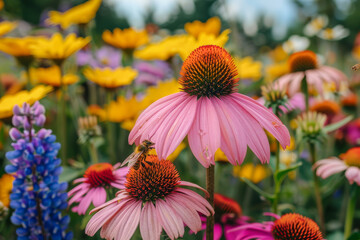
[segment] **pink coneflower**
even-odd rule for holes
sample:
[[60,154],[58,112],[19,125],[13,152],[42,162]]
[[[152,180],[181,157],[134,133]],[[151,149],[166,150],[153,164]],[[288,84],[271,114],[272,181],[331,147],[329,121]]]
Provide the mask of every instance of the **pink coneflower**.
[[317,168],[316,173],[319,176],[325,179],[334,174],[345,171],[345,176],[352,185],[355,181],[360,186],[360,147],[355,147],[350,149],[345,153],[340,155],[341,160],[335,157],[321,160],[317,161],[313,168]]
[[235,92],[236,79],[237,73],[236,67],[230,54],[222,48],[214,45],[207,45],[195,49],[185,61],[182,67],[179,81],[182,86],[182,92],[176,93],[163,98],[150,105],[139,117],[129,136],[129,143],[138,145],[145,139],[155,143],[155,148],[160,159],[166,159],[187,135],[191,150],[200,163],[205,167],[215,164],[214,155],[217,149],[221,148],[232,164],[242,163],[247,151],[247,145],[262,162],[268,162],[270,157],[270,150],[268,140],[263,128],[272,134],[281,144],[285,148],[290,142],[290,136],[288,130],[272,112],[251,98]]
[[281,217],[275,214],[268,213],[264,215],[273,216],[276,220],[262,223],[253,223],[241,226],[237,228],[228,231],[236,235],[237,236],[231,239],[238,240],[248,240],[252,239],[261,240],[290,240],[288,239],[297,240],[323,240],[322,234],[317,224],[312,220],[299,214],[295,213],[289,213],[282,216]]
[[[236,201],[221,194],[215,193],[214,196],[214,208],[216,213],[215,217],[214,234],[214,240],[219,240],[224,234],[226,239],[234,239],[234,234],[228,231],[232,229],[248,223],[250,218],[242,215],[242,210],[240,206]],[[202,224],[202,230],[206,230],[206,217],[201,216]],[[206,234],[204,234],[203,239],[206,240]]]
[[108,163],[99,163],[90,166],[86,171],[83,178],[81,178],[74,180],[74,183],[81,183],[70,191],[68,193],[68,197],[72,199],[69,200],[69,206],[73,203],[79,203],[78,205],[72,208],[72,211],[77,213],[81,215],[85,214],[91,203],[96,207],[100,206],[101,204],[105,203],[107,195],[106,192],[106,188],[113,187],[119,189],[124,189],[125,177],[128,172],[128,167],[119,168],[120,164],[112,165]]
[[310,89],[312,88],[316,89],[319,94],[322,95],[324,87],[323,88],[324,83],[335,84],[337,90],[339,90],[340,82],[346,81],[346,76],[340,71],[332,67],[326,66],[319,66],[316,54],[311,51],[307,50],[292,54],[289,59],[288,62],[291,73],[285,75],[279,78],[276,82],[281,89],[287,89],[288,95],[293,96],[297,92],[301,91],[301,83],[305,76],[308,85]]
[[159,240],[163,228],[170,239],[175,239],[183,236],[184,232],[184,224],[190,228],[194,232],[201,230],[201,221],[199,213],[208,216],[215,213],[209,203],[202,197],[193,191],[181,187],[181,186],[194,187],[206,191],[197,185],[189,182],[181,181],[178,173],[174,165],[169,160],[163,160],[159,161],[156,155],[149,155],[146,160],[146,164],[137,170],[131,168],[126,178],[126,188],[118,192],[114,199],[92,210],[92,212],[97,212],[90,220],[87,225],[85,230],[86,234],[92,236],[101,228],[100,236],[107,239],[124,240],[130,239],[140,223],[140,232],[144,240]]

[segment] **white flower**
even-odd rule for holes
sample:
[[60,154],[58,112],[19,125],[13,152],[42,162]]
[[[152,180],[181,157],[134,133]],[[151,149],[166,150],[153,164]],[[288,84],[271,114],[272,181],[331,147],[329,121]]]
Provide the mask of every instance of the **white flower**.
[[283,46],[284,51],[290,54],[294,52],[302,51],[307,49],[310,44],[310,42],[308,38],[299,36],[297,35],[292,35],[287,41],[283,43],[282,48]]
[[326,40],[339,40],[344,38],[348,36],[349,34],[349,30],[345,28],[341,25],[338,25],[333,28],[327,28],[323,30],[318,33],[318,37],[319,37]]
[[319,31],[323,29],[328,23],[328,17],[324,15],[320,15],[313,19],[305,26],[304,30],[304,34],[311,37],[312,36],[316,35]]

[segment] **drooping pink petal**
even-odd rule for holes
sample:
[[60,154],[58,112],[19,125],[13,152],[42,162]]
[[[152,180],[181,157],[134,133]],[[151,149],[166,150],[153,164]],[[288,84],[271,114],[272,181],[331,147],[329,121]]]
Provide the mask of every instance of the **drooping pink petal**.
[[116,202],[125,202],[131,199],[128,195],[124,194],[126,192],[122,191],[119,191],[115,198],[91,210],[90,213],[91,214],[100,210]]
[[123,216],[127,219],[126,220],[122,226],[117,229],[118,233],[117,234],[117,240],[130,240],[136,229],[139,224],[141,213],[142,202],[137,200],[138,201],[134,201],[133,206],[134,204],[134,209],[127,215]]
[[209,195],[209,193],[203,188],[196,184],[190,182],[184,181],[179,181],[179,185],[178,183],[179,186],[184,186],[193,187],[199,189],[204,192],[208,197]]
[[176,215],[172,209],[167,205],[167,203],[160,199],[159,198],[156,202],[156,210],[157,216],[160,221],[160,222],[170,239],[175,239],[180,237],[183,236],[184,232],[184,228],[183,223],[180,217]]
[[269,110],[257,102],[253,99],[241,94],[237,93],[233,93],[227,97],[231,98],[241,106],[258,121],[260,125],[264,128],[276,138],[284,149],[290,145],[290,135],[288,130],[285,125],[281,122],[279,118]]
[[156,210],[152,202],[146,202],[143,207],[140,219],[140,230],[143,240],[149,240],[160,239],[162,229],[160,223],[161,222],[157,219]]
[[97,207],[104,203],[105,203],[107,195],[106,194],[106,190],[102,187],[99,187],[95,188],[96,192],[94,193],[92,201],[95,208],[96,207]]
[[79,203],[78,214],[82,215],[85,214],[90,205],[93,198],[95,191],[96,193],[95,189],[90,189],[87,194],[83,197]]
[[83,182],[87,179],[85,178],[79,178],[77,179],[76,179],[72,182],[75,183]]
[[300,89],[301,83],[304,77],[304,72],[295,72],[297,73],[293,73],[293,78],[289,81],[288,88],[288,94],[291,96],[295,95]]
[[325,179],[334,174],[344,171],[348,167],[340,160],[336,160],[332,162],[320,165],[317,169],[316,172],[317,175]]
[[247,149],[247,140],[246,140],[243,127],[237,124],[236,123],[236,119],[234,119],[233,113],[227,105],[223,103],[221,99],[214,98],[213,103],[218,115],[221,134],[221,145],[220,147],[223,151],[227,157],[230,163],[234,165],[242,163],[245,157]]
[[358,176],[360,173],[360,172],[359,168],[355,167],[356,166],[352,166],[348,168],[345,173],[346,178],[348,179],[351,184],[353,184],[355,180]]
[[206,216],[208,216],[212,214],[214,214],[214,210],[211,206],[208,201],[201,196],[195,192],[188,189],[178,187],[175,191],[182,193],[181,197],[179,196],[177,200],[183,203],[189,208],[194,208],[199,212]]
[[217,114],[211,100],[206,97],[201,97],[198,101],[198,106],[194,120],[189,132],[188,139],[190,147],[194,155],[201,164],[206,168],[210,166],[210,164],[215,164],[214,159],[215,153],[220,146],[220,128],[218,119]]

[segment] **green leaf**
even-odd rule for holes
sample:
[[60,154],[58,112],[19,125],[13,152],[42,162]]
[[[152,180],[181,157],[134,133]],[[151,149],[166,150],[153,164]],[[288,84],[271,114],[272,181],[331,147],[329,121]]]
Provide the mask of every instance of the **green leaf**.
[[298,162],[298,163],[286,169],[280,170],[280,171],[276,173],[275,177],[277,182],[281,183],[284,179],[287,174],[292,171],[295,170],[302,165],[302,162]]
[[265,198],[270,201],[273,201],[274,197],[274,195],[272,194],[270,194],[266,192],[261,189],[248,179],[243,177],[240,179],[242,180],[250,187],[255,191]]
[[353,116],[351,115],[343,119],[342,120],[332,124],[325,126],[324,129],[325,132],[328,133],[338,129],[342,127],[348,123],[353,119]]
[[360,238],[360,233],[358,232],[351,234],[349,238],[346,240],[359,240]]
[[63,166],[63,171],[61,175],[60,176],[59,181],[62,182],[69,182],[76,178],[84,173],[84,171],[83,170],[75,169],[72,168],[67,166]]

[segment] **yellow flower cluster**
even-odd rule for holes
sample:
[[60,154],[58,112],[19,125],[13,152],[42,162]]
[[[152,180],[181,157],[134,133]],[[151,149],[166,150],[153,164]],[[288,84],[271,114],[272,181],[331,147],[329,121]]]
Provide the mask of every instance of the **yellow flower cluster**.
[[59,87],[62,85],[70,85],[76,83],[79,79],[78,75],[72,74],[65,74],[61,79],[61,72],[59,67],[55,65],[47,68],[31,68],[30,71],[31,80],[35,83],[40,83],[48,85],[55,87]]
[[102,34],[102,37],[105,42],[117,48],[119,48],[125,50],[132,50],[137,48],[149,42],[149,38],[147,33],[145,30],[139,31],[136,30],[132,28],[130,28],[122,30],[118,28],[117,28],[113,30],[112,34],[111,31],[107,30]]
[[131,83],[135,78],[137,75],[137,71],[132,69],[131,67],[126,67],[124,68],[120,67],[115,69],[107,68],[102,69],[100,68],[92,69],[94,68],[87,68],[84,70],[84,74],[86,78],[102,87],[106,88],[107,89],[112,89],[131,84]]

